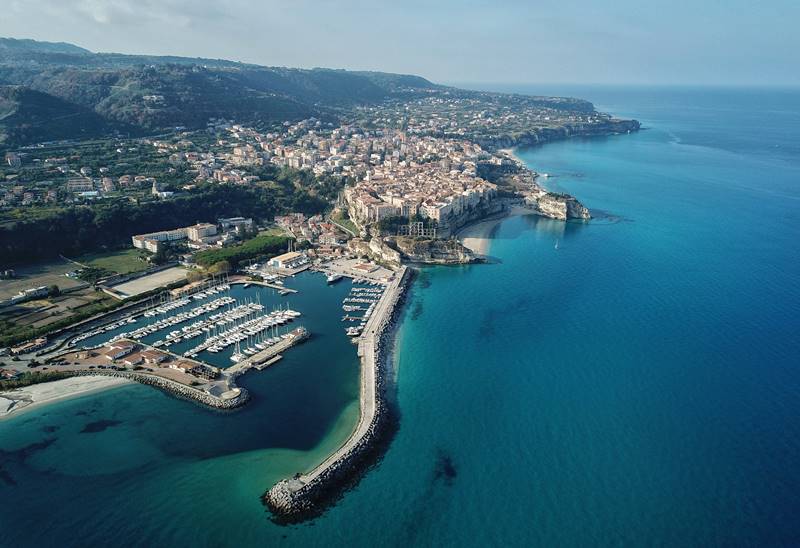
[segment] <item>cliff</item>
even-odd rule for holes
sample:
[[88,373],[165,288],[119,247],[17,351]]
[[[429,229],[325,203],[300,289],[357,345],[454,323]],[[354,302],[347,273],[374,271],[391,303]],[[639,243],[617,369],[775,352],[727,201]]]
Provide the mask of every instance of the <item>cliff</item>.
[[401,264],[401,254],[396,250],[388,246],[379,237],[374,237],[368,241],[360,238],[354,238],[348,241],[348,248],[350,252],[356,255],[370,259],[390,267],[399,267]]
[[428,264],[467,264],[481,261],[471,251],[456,240],[398,236],[392,236],[383,238],[375,237],[368,241],[358,238],[351,239],[348,243],[348,247],[351,252],[392,268],[398,268],[403,261]]
[[456,240],[434,239],[428,239],[408,237],[392,237],[385,240],[388,245],[398,250],[403,259],[413,262],[431,264],[467,264],[480,261],[471,251]]
[[506,134],[487,136],[477,136],[471,139],[488,150],[493,150],[518,147],[531,147],[549,142],[567,139],[573,137],[584,137],[622,134],[640,130],[640,121],[634,120],[611,119],[603,122],[588,124],[566,125],[554,128],[538,128],[525,132],[513,134]]
[[591,216],[588,209],[572,196],[564,194],[557,194],[548,192],[540,195],[530,195],[525,198],[526,205],[533,207],[540,214],[546,217],[560,220],[575,219],[590,219]]

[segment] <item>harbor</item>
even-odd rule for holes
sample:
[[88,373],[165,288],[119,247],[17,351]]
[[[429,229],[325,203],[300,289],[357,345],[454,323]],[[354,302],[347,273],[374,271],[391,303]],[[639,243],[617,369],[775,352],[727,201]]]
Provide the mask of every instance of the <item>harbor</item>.
[[357,478],[370,461],[381,438],[385,436],[390,413],[385,400],[388,360],[391,342],[391,332],[411,277],[411,271],[403,265],[394,276],[383,291],[362,333],[357,339],[360,364],[359,420],[354,430],[342,446],[311,470],[280,481],[264,494],[263,499],[278,523],[293,523],[300,522],[320,514],[329,502],[335,499],[342,487]]
[[[235,384],[237,377],[250,370],[262,371],[282,360],[291,348],[309,339],[313,332],[297,322],[304,318],[302,313],[290,305],[289,300],[300,294],[298,289],[272,283],[245,283],[239,280],[223,278],[213,283],[206,283],[162,297],[131,313],[72,337],[61,351],[46,356],[47,369],[67,376],[102,375],[127,378],[158,387],[168,392],[218,408],[229,408],[245,403],[249,396]],[[304,285],[311,283],[312,293],[332,290],[317,274],[303,274]],[[347,289],[343,285],[336,293]]]

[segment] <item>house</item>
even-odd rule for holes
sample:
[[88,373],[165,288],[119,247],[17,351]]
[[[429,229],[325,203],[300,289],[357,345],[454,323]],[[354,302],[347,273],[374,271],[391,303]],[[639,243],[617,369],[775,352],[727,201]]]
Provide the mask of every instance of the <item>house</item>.
[[118,360],[132,353],[135,349],[135,345],[131,343],[114,343],[107,348],[102,354],[107,359],[111,361]]
[[23,354],[35,351],[45,346],[47,342],[47,338],[41,337],[43,338],[38,338],[32,341],[29,341],[15,347],[11,347],[11,354],[16,355]]
[[20,372],[12,370],[0,369],[0,380],[14,380],[20,377]]
[[123,360],[123,364],[126,366],[132,366],[139,365],[142,361],[142,357],[141,353],[136,353],[127,356]]
[[180,360],[169,365],[169,368],[181,371],[185,373],[191,374],[195,372],[200,366],[198,364],[184,360]]
[[169,355],[163,352],[156,350],[152,349],[148,349],[140,353],[141,358],[143,359],[144,363],[149,364],[156,365],[168,359]]

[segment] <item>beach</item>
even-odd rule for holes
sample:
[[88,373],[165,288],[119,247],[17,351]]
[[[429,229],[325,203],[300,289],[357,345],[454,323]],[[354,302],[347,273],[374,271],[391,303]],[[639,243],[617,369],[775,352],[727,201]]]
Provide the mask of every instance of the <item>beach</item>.
[[7,417],[57,401],[81,396],[118,386],[132,383],[133,381],[126,379],[102,376],[82,376],[68,378],[55,381],[36,384],[0,393],[0,420]]
[[456,236],[461,243],[476,254],[481,255],[485,255],[488,253],[493,232],[500,223],[505,219],[512,216],[537,214],[533,209],[520,206],[514,206],[502,213],[465,226],[456,233]]
[[474,223],[463,228],[457,233],[457,237],[462,244],[476,254],[481,255],[485,255],[488,253],[491,234],[494,229],[505,216],[504,215]]

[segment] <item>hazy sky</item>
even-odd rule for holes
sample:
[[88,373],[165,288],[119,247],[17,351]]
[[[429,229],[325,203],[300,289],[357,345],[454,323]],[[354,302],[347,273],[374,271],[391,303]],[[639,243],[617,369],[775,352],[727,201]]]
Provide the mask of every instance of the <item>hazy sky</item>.
[[364,1],[351,0],[0,0],[0,35],[74,43],[95,51],[180,55],[230,59],[268,65],[362,69],[419,74],[438,82],[515,83],[800,84],[800,3],[796,0],[623,0],[599,2],[584,0],[427,0]]

